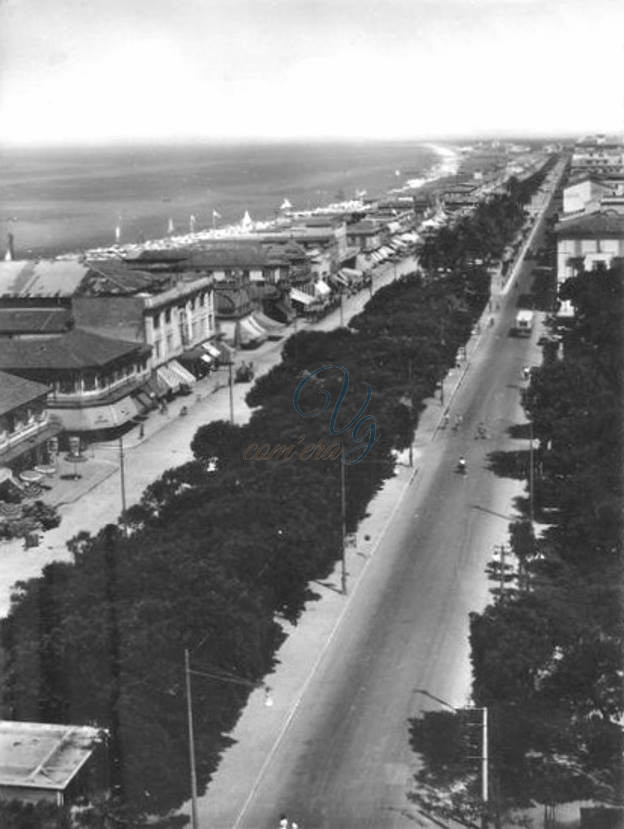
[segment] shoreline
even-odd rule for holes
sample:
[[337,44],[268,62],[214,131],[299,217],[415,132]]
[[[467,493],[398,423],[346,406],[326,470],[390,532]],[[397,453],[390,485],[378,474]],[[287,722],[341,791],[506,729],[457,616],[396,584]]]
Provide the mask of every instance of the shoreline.
[[[248,222],[243,221],[221,227],[206,228],[198,231],[150,238],[143,241],[118,244],[71,247],[53,253],[54,246],[42,251],[19,257],[17,261],[46,261],[100,257],[111,258],[136,253],[143,250],[164,249],[189,246],[206,242],[233,240],[257,231],[283,228],[286,223],[286,213],[282,218],[266,219],[262,218]],[[387,196],[411,194],[416,190],[439,179],[456,174],[462,154],[454,147],[430,143],[420,143],[419,146],[435,153],[438,158],[424,173],[422,178],[408,179],[401,187],[388,189],[383,195]],[[316,207],[304,210],[294,210],[287,215],[294,218],[316,215],[320,213],[365,209],[365,205],[361,198],[320,204]]]

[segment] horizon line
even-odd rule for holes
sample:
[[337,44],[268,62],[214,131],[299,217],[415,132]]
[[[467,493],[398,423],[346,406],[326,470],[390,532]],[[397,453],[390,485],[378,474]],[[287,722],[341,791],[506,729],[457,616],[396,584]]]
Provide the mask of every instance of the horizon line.
[[452,144],[471,143],[494,140],[544,142],[564,141],[590,135],[616,135],[613,133],[596,130],[534,133],[522,133],[511,131],[492,131],[480,133],[470,133],[453,135],[445,134],[422,136],[335,136],[331,135],[301,136],[185,136],[142,137],[134,138],[125,136],[115,137],[72,138],[64,140],[54,139],[43,141],[0,140],[0,150],[9,149],[61,149],[107,147],[169,147],[195,145],[213,146],[218,145],[250,145],[314,143],[321,144],[348,144],[411,143],[425,145],[439,143]]

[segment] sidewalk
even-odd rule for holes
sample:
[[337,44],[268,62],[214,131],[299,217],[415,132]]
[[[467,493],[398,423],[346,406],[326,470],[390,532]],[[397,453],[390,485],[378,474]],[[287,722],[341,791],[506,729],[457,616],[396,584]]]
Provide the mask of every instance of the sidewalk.
[[[41,495],[41,500],[58,506],[62,521],[59,527],[44,533],[39,547],[26,549],[22,538],[0,543],[0,617],[7,616],[12,585],[16,582],[39,576],[44,566],[53,561],[72,561],[66,543],[80,531],[96,532],[107,523],[117,523],[122,508],[119,441],[96,443],[86,451],[86,461],[75,467],[61,458],[57,476],[49,480],[52,488]],[[191,460],[190,443],[198,427],[211,421],[230,418],[229,371],[221,369],[196,383],[193,395],[178,398],[169,404],[167,414],[153,412],[145,422],[142,437],[139,424],[123,437],[126,506],[130,506],[139,500],[144,490],[167,469]],[[242,361],[253,362],[258,377],[280,362],[283,344],[294,332],[294,325],[289,325],[281,341],[268,341],[256,350],[238,352],[235,356],[235,366]],[[247,422],[251,412],[245,402],[245,396],[251,387],[250,383],[236,383],[232,390],[235,423]],[[361,311],[370,298],[370,291],[365,287],[355,295],[344,298],[342,313],[345,322]],[[319,322],[297,321],[297,330],[330,330],[340,325],[340,308],[336,308]],[[375,269],[374,288],[378,289],[393,280],[395,269],[391,263]],[[396,266],[397,277],[414,269],[414,260],[410,258]],[[63,478],[75,472],[82,477],[75,479]],[[185,416],[180,415],[183,406],[188,410]]]
[[[264,692],[261,688],[252,693],[234,729],[229,735],[234,743],[225,751],[205,794],[198,801],[199,823],[219,829],[241,829],[245,816],[245,812],[262,780],[264,774],[299,707],[319,665],[323,659],[349,609],[351,601],[363,583],[365,574],[384,542],[384,537],[403,501],[418,482],[420,473],[433,457],[428,448],[436,438],[445,409],[452,403],[482,345],[492,337],[499,336],[500,326],[486,327],[482,324],[466,345],[466,358],[459,367],[453,368],[443,380],[443,405],[439,394],[426,400],[413,441],[413,468],[403,462],[397,464],[395,476],[389,479],[369,504],[368,515],[358,526],[355,548],[347,549],[348,593],[346,597],[340,592],[341,566],[339,561],[327,580],[310,585],[319,598],[308,603],[296,626],[281,623],[288,636],[276,655],[276,669],[264,679],[272,693],[273,705],[267,709]],[[459,825],[451,821],[440,821],[427,818],[406,800],[403,811],[405,826],[435,827],[440,826],[453,829]],[[467,693],[471,676],[458,673],[457,680],[463,696]],[[486,308],[481,323],[491,315]],[[186,804],[182,811],[190,814],[190,804]]]

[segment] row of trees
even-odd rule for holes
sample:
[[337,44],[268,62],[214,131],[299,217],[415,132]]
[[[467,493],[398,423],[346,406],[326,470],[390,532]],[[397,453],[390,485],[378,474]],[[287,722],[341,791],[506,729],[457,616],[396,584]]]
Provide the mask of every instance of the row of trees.
[[[537,539],[528,517],[511,526],[511,544],[516,571],[503,577],[506,587],[482,613],[470,616],[474,705],[489,707],[493,817],[501,827],[503,812],[537,802],[551,808],[562,802],[590,798],[611,804],[624,802],[622,717],[624,709],[621,666],[624,640],[622,589],[622,404],[623,394],[624,268],[620,266],[608,272],[583,273],[566,283],[560,294],[573,302],[577,312],[562,331],[561,358],[548,348],[543,366],[533,372],[524,403],[538,448],[535,454],[535,517],[546,525]],[[421,776],[423,796],[432,805],[431,786],[438,786],[437,808],[472,822],[478,810],[478,781],[474,764],[467,763],[459,738],[453,743],[455,754],[442,750],[429,723],[414,723],[414,739],[429,761]],[[500,581],[500,569],[495,567],[492,575]]]
[[[49,564],[41,577],[19,585],[1,635],[7,661],[2,690],[8,715],[16,719],[97,724],[110,730],[110,775],[114,792],[133,814],[124,825],[141,826],[141,815],[168,812],[189,798],[182,651],[190,648],[193,665],[227,677],[243,677],[254,684],[269,671],[284,634],[275,617],[295,622],[313,594],[314,581],[328,576],[341,552],[340,463],[328,446],[347,452],[365,437],[365,427],[332,435],[329,421],[343,388],[344,371],[330,368],[304,385],[296,412],[292,398],[298,385],[313,369],[340,364],[348,370],[349,387],[336,414],[334,433],[360,414],[369,386],[373,393],[365,414],[374,420],[378,440],[366,457],[348,467],[347,529],[354,529],[374,493],[393,472],[393,449],[407,446],[424,402],[452,362],[487,300],[490,280],[485,268],[467,265],[434,279],[412,274],[377,293],[349,327],[328,333],[300,332],[285,343],[281,363],[256,382],[246,398],[254,411],[248,424],[238,427],[219,420],[199,428],[192,443],[194,461],[164,473],[125,515],[126,532],[109,525],[94,535],[82,533],[70,542],[74,562]],[[199,790],[206,786],[249,691],[245,686],[199,678],[193,682]],[[293,448],[291,460],[261,460],[276,445]],[[483,207],[492,221],[506,210],[506,195]],[[332,403],[317,417],[302,417],[321,409],[327,393]],[[489,241],[484,238],[480,258],[485,259]]]

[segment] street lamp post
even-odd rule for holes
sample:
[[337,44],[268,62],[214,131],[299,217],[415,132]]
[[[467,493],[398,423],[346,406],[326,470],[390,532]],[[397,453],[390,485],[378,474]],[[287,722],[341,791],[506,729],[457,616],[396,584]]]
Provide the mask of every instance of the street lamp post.
[[243,685],[252,688],[264,687],[266,695],[265,704],[269,708],[274,704],[269,695],[271,689],[262,682],[255,682],[239,677],[200,670],[192,669],[190,665],[190,656],[189,649],[184,649],[184,658],[187,723],[188,731],[191,786],[191,829],[199,829],[196,763],[192,700],[191,675],[196,675],[231,684]]
[[532,421],[529,421],[529,482],[529,515],[532,526],[533,525],[534,515],[534,449],[533,426]]
[[120,474],[121,501],[122,511],[122,523],[125,529],[126,528],[125,515],[127,507],[126,498],[125,471],[124,449],[123,442],[123,436],[119,435],[119,452]]
[[488,717],[488,707],[468,707],[463,709],[459,709],[439,697],[436,696],[424,689],[414,689],[414,692],[428,697],[443,705],[456,713],[463,711],[480,711],[482,715],[481,730],[482,736],[480,761],[481,763],[481,798],[482,802],[481,825],[482,829],[487,829],[487,810],[489,798],[489,756]]
[[184,652],[185,664],[185,681],[186,693],[189,752],[191,783],[191,823],[192,829],[198,829],[197,796],[197,786],[194,736],[192,706],[189,651],[186,648]]
[[346,477],[346,471],[341,450],[340,467],[341,505],[341,532],[342,536],[341,541],[341,592],[346,596],[347,590],[346,555]]
[[231,359],[228,364],[229,374],[229,398],[230,416],[230,420],[231,424],[234,424],[234,412],[233,389],[233,362]]

